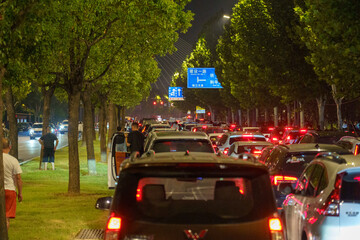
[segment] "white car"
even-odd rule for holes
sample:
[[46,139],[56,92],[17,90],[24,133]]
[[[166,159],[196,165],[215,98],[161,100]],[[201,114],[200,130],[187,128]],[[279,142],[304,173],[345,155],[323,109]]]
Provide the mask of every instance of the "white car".
[[[341,239],[352,240],[359,239],[360,231],[360,157],[351,154],[347,155],[341,155],[329,153],[321,153],[306,167],[298,181],[295,189],[292,193],[288,195],[283,203],[283,212],[282,216],[285,222],[287,235],[287,239],[296,240],[312,239],[331,240],[336,240]],[[282,189],[281,184],[278,188]]]
[[246,153],[251,154],[256,158],[258,158],[261,154],[263,149],[269,146],[273,146],[273,144],[269,142],[265,142],[263,141],[259,142],[255,141],[254,142],[244,141],[237,141],[239,142],[234,142],[230,147],[228,152],[228,156],[239,158],[240,155]]
[[42,122],[40,123],[34,123],[32,127],[31,127],[29,131],[30,139],[35,139],[36,137],[40,137],[42,136],[42,132],[43,124]]
[[247,142],[255,141],[266,142],[266,137],[259,133],[235,132],[226,132],[228,133],[224,133],[218,142],[218,146],[217,146],[219,151],[224,154],[227,155],[230,147],[234,142],[243,141],[249,141]]
[[360,150],[360,142],[359,138],[352,136],[342,136],[337,143],[338,144],[343,146],[349,149],[354,155],[358,155]]
[[68,120],[63,120],[61,124],[60,125],[60,129],[59,129],[61,134],[65,134],[63,133],[68,132]]

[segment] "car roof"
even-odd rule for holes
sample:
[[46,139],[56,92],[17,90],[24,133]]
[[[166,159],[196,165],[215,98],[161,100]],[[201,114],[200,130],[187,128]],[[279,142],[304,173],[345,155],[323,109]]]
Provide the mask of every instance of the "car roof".
[[154,123],[150,124],[151,127],[164,126],[171,126],[167,123]]
[[246,141],[236,141],[238,142],[234,142],[233,144],[238,145],[245,146],[243,145],[250,146],[256,146],[260,145],[265,146],[271,146],[274,144],[269,142],[263,141],[250,141],[252,142]]
[[159,132],[153,132],[153,136],[157,139],[174,139],[172,138],[179,139],[208,139],[208,135],[207,137],[206,133],[200,132],[182,131],[161,131]]
[[141,165],[151,165],[155,164],[160,165],[164,165],[184,163],[191,163],[206,164],[211,163],[228,165],[247,166],[253,166],[254,168],[258,168],[263,169],[267,171],[266,166],[260,163],[256,162],[255,163],[250,161],[241,160],[223,155],[217,155],[212,153],[190,152],[169,152],[165,153],[154,153],[144,154],[141,158],[137,158],[133,161],[129,160],[124,168],[131,167],[135,167]]
[[345,153],[345,152],[349,151],[342,147],[334,144],[330,144],[312,143],[304,143],[302,144],[281,145],[278,145],[288,149],[289,152],[317,152],[315,151],[322,152],[326,151],[331,152],[336,152],[340,151]]
[[255,136],[256,135],[263,136],[262,134],[258,132],[253,132],[241,131],[238,131],[234,132],[227,132],[223,134],[227,134],[231,136],[239,135],[250,134]]
[[354,156],[356,155],[351,154],[345,154],[347,155],[342,155],[340,156],[334,155],[335,157],[333,158],[329,158],[329,156],[321,156],[315,159],[314,162],[322,162],[322,163],[327,165],[337,173],[339,173],[348,170],[352,168],[358,168],[360,171],[360,155]]

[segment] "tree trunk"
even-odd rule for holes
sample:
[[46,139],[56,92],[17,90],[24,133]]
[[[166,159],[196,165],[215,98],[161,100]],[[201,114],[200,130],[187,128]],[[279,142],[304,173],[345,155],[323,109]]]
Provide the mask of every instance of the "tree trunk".
[[16,158],[18,158],[18,137],[17,122],[13,97],[12,87],[11,86],[6,89],[5,97],[6,101],[6,103],[7,115],[9,123],[9,139],[11,143],[11,148],[9,154],[15,157]]
[[113,135],[116,131],[116,108],[115,106],[111,101],[108,106],[108,111],[109,129],[108,134],[107,149],[107,153],[111,152],[110,151],[111,145],[111,140]]
[[250,112],[250,111],[248,108],[247,111],[246,115],[247,121],[247,125],[245,126],[251,126]]
[[[42,87],[43,101],[43,122],[42,135],[45,135],[48,125],[49,127],[50,119],[50,111],[51,99],[53,95],[55,90],[55,86],[52,87],[51,87],[47,90],[46,91],[46,87]],[[43,149],[41,149],[39,167],[40,170],[41,168],[43,153]]]
[[335,85],[333,84],[331,85],[332,89],[332,94],[334,101],[336,105],[337,113],[337,124],[338,130],[342,130],[342,118],[341,109],[342,101],[344,97],[338,97],[337,94],[337,90]]
[[68,93],[68,100],[69,122],[68,134],[69,156],[69,176],[68,193],[73,194],[80,194],[80,167],[79,163],[78,142],[78,125],[79,117],[80,95],[80,90],[74,90]]
[[94,104],[91,104],[92,118],[92,130],[93,140],[97,139],[96,138],[95,122],[96,113],[95,112],[96,109]]
[[300,128],[304,128],[305,126],[305,121],[304,112],[303,105],[301,101],[299,101],[300,113]]
[[265,108],[264,113],[264,120],[265,124],[267,124],[269,120],[269,117],[268,110],[269,109]]
[[84,106],[84,129],[83,131],[85,139],[86,145],[87,155],[88,171],[89,175],[95,175],[96,173],[96,164],[94,148],[94,143],[93,145],[94,138],[93,131],[94,127],[93,118],[92,105],[90,95],[89,93],[86,89],[82,94],[82,98]]
[[255,126],[259,126],[259,110],[257,107],[255,110]]
[[278,127],[279,123],[278,125],[278,107],[274,107],[274,127]]
[[325,122],[325,105],[327,100],[325,96],[320,95],[320,97],[316,99],[318,107],[318,117],[319,119],[318,126],[320,130],[324,130]]
[[235,123],[235,114],[233,109],[231,107],[231,111],[232,123]]
[[291,109],[290,104],[286,104],[287,112],[287,126],[291,126]]
[[239,125],[242,126],[242,113],[240,108],[238,111],[239,121]]
[[125,127],[125,107],[123,106],[122,105],[120,113],[121,117],[120,115],[121,119],[121,127]]
[[[8,240],[8,236],[7,229],[6,221],[5,202],[5,198],[4,177],[4,173],[3,156],[4,155],[0,154],[0,239]],[[3,78],[5,74],[6,69],[4,67],[0,66],[0,94],[2,91],[2,84]],[[0,98],[0,126],[2,126],[3,120],[2,121],[3,111],[3,100],[1,96]],[[4,128],[0,127],[0,139],[1,137],[0,146],[0,153],[2,153],[3,146],[2,142],[3,134],[3,129]]]
[[106,153],[107,149],[106,144],[106,134],[107,130],[106,111],[106,98],[104,97],[100,97],[100,101],[101,101],[100,105],[99,122],[99,132],[100,144],[101,160],[102,162],[106,162],[107,158]]

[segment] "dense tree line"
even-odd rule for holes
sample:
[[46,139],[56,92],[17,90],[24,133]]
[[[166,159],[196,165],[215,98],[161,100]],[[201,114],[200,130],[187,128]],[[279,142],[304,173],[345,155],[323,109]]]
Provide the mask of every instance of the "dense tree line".
[[[185,110],[190,108],[192,103],[197,103],[210,110],[218,104],[222,106],[222,115],[227,116],[229,111],[241,110],[246,113],[246,121],[248,125],[252,123],[250,115],[253,111],[258,122],[269,122],[270,113],[274,110],[273,124],[277,125],[276,121],[281,117],[287,124],[302,126],[306,124],[324,129],[325,124],[334,120],[330,114],[336,116],[337,128],[342,128],[342,103],[348,103],[346,109],[353,107],[354,111],[351,117],[347,111],[348,120],[359,120],[359,113],[355,111],[355,105],[358,101],[359,93],[360,34],[359,16],[360,5],[359,1],[342,1],[338,0],[324,1],[297,0],[293,1],[283,0],[240,0],[234,7],[230,23],[225,26],[225,32],[218,40],[216,51],[209,52],[203,51],[203,55],[199,54],[199,47],[206,49],[206,41],[200,38],[191,55],[185,60],[183,69],[174,76],[173,85],[184,86],[186,83],[186,66],[193,67],[215,67],[217,75],[223,87],[219,92],[219,96],[213,96],[209,90],[197,90],[185,89],[184,94],[186,99],[185,103],[177,103],[177,106]],[[204,57],[211,59],[210,64],[203,62]],[[208,91],[204,96],[199,93]],[[337,115],[333,110],[336,105]],[[211,103],[215,98],[217,103]],[[258,115],[262,116],[261,120]]]

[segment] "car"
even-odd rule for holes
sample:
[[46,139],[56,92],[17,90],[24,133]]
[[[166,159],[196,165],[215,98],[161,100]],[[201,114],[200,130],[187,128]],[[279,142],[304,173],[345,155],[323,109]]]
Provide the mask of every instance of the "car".
[[154,124],[150,124],[146,131],[143,133],[145,136],[146,138],[148,134],[152,131],[156,129],[162,129],[166,128],[167,129],[171,129],[171,126],[170,125],[165,123],[166,124],[161,123],[158,123]]
[[17,124],[18,132],[18,134],[23,136],[26,135],[26,136],[29,135],[29,131],[31,128],[31,127],[30,123],[26,122],[21,122]]
[[301,136],[306,134],[307,133],[311,133],[309,132],[315,133],[315,131],[314,130],[302,129],[288,129],[290,130],[285,130],[284,134],[282,138],[282,140],[280,140],[280,143],[285,144],[294,144],[297,138],[301,137]]
[[339,141],[341,137],[346,136],[351,134],[352,133],[347,133],[340,131],[317,131],[315,132],[308,132],[304,135],[303,136],[299,136],[297,140],[296,139],[294,143],[302,144],[303,143],[320,143],[331,144],[335,144]]
[[354,155],[358,155],[359,153],[360,142],[360,138],[352,136],[342,136],[337,143],[338,144],[343,146],[349,149]]
[[259,158],[261,154],[263,149],[269,146],[273,146],[273,144],[269,142],[263,141],[259,142],[255,141],[250,142],[248,141],[238,141],[233,143],[230,147],[227,155],[232,157],[239,158],[239,156],[245,154],[243,153],[248,153],[253,155],[255,158]]
[[61,124],[60,123],[60,127],[59,129],[61,134],[65,134],[63,133],[68,132],[68,127],[69,123],[68,120],[63,120]]
[[218,142],[217,146],[220,152],[226,155],[227,155],[230,147],[234,142],[241,141],[258,141],[265,142],[266,140],[265,136],[259,133],[236,132],[235,132],[226,132],[228,133],[224,133]]
[[252,132],[253,133],[257,133],[261,131],[261,128],[259,127],[244,127],[243,126],[242,131],[250,133]]
[[312,144],[302,144],[282,145],[278,145],[273,148],[270,153],[267,159],[265,159],[265,165],[269,168],[270,176],[272,180],[273,189],[279,210],[281,212],[281,207],[284,200],[287,195],[283,188],[290,190],[295,188],[297,181],[307,164],[313,160],[317,154],[324,152],[332,152],[340,154],[349,154],[350,151],[340,146],[332,144]]
[[42,122],[40,123],[34,123],[30,129],[29,132],[30,139],[35,139],[36,137],[40,137],[44,134],[42,134],[43,123]]
[[343,155],[324,153],[318,155],[305,169],[298,181],[295,190],[287,196],[283,204],[283,218],[285,222],[287,235],[287,239],[296,240],[316,239],[327,240],[343,239],[352,240],[359,239],[360,231],[360,157],[352,155]]
[[206,134],[201,132],[173,131],[166,131],[162,132],[152,132],[148,137],[145,142],[145,152],[154,151],[155,153],[164,152],[180,152],[178,151],[185,152],[187,151],[192,152],[202,152],[215,153],[212,145],[210,140]]
[[284,230],[282,222],[278,215],[267,169],[261,164],[231,158],[208,153],[195,153],[174,152],[153,154],[135,161],[128,162],[120,172],[117,185],[113,197],[105,197],[98,199],[95,205],[97,209],[111,210],[105,228],[104,239],[122,240],[129,239],[149,240],[154,239],[160,240],[181,239],[195,240],[199,239],[208,240],[232,239],[257,240],[284,239]]

